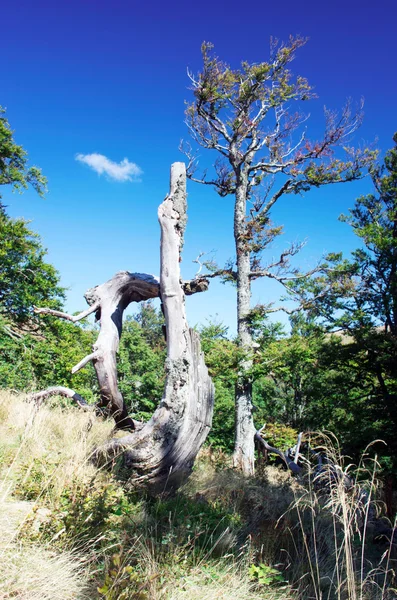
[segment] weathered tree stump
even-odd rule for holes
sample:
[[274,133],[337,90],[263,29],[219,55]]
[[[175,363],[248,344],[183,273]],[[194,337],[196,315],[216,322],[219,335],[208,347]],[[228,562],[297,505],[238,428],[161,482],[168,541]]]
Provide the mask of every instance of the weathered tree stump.
[[[182,282],[180,275],[181,250],[186,222],[186,176],[184,163],[174,163],[171,168],[170,193],[159,207],[158,214],[161,230],[161,259],[160,280],[151,275],[121,271],[107,282],[88,291],[85,296],[90,308],[74,317],[61,312],[43,308],[35,308],[36,313],[50,314],[76,322],[94,312],[100,323],[100,331],[92,353],[79,362],[71,371],[76,372],[92,360],[100,387],[100,406],[107,407],[115,420],[117,428],[131,430],[130,434],[110,441],[105,447],[97,450],[96,457],[108,460],[121,452],[135,482],[150,484],[154,490],[178,486],[191,471],[196,456],[206,438],[212,423],[214,388],[205,365],[198,333],[188,328],[185,309],[185,295],[203,291],[209,287],[206,281]],[[137,302],[160,296],[165,316],[167,339],[166,379],[164,395],[151,419],[138,428],[136,423],[129,415],[117,383],[117,352],[122,331],[122,320],[124,311],[131,302]],[[32,399],[42,400],[48,395],[54,395],[55,387],[32,395]],[[79,405],[85,402],[72,390],[68,390],[68,396],[78,398]]]

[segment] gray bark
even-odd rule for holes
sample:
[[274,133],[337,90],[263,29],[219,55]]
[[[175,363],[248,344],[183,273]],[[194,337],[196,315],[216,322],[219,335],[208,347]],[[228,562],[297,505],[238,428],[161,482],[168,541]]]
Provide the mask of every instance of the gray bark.
[[164,394],[159,406],[148,423],[140,430],[122,438],[116,438],[97,453],[97,457],[111,458],[119,453],[124,453],[125,464],[130,468],[135,482],[149,483],[156,491],[177,487],[191,471],[196,455],[206,438],[212,423],[214,388],[205,365],[198,334],[188,327],[185,310],[185,298],[180,277],[180,256],[186,219],[185,167],[183,163],[177,163],[172,166],[170,194],[160,206],[158,213],[161,230],[161,258],[160,293],[164,308],[167,336],[166,384]]
[[[74,367],[73,372],[93,361],[100,386],[101,405],[109,407],[118,427],[134,430],[130,435],[114,439],[95,453],[98,460],[112,460],[117,454],[122,454],[135,482],[150,484],[155,491],[178,486],[191,471],[195,458],[206,438],[212,423],[214,388],[206,367],[197,332],[189,329],[185,311],[185,289],[187,294],[203,291],[209,286],[207,282],[182,282],[180,275],[181,251],[186,220],[186,183],[185,164],[176,162],[171,169],[170,193],[159,207],[158,215],[161,229],[161,262],[160,283],[152,275],[134,274],[125,271],[118,273],[109,281],[88,291],[85,298],[100,322],[100,332],[92,353]],[[122,330],[122,320],[123,312],[130,302],[145,300],[159,295],[163,303],[167,336],[166,381],[164,395],[150,421],[138,429],[135,422],[129,417],[117,384],[116,355]],[[36,309],[36,312],[55,314],[49,309]],[[71,318],[61,313],[57,312],[56,316]],[[81,314],[86,316],[90,309]]]
[[250,253],[244,242],[246,211],[246,195],[247,183],[245,173],[240,173],[237,183],[234,222],[234,231],[237,259],[237,326],[239,343],[245,354],[239,365],[239,371],[235,395],[235,442],[233,458],[233,465],[247,475],[254,475],[254,456],[255,446],[254,442],[255,430],[252,413],[252,382],[249,372],[252,367],[252,338],[248,321],[250,310],[251,291],[250,270]]
[[[105,283],[88,290],[85,296],[90,308],[74,317],[62,312],[46,308],[35,308],[36,314],[50,314],[57,317],[76,322],[95,312],[97,318],[100,322],[100,331],[92,353],[85,357],[71,369],[73,374],[92,361],[98,379],[100,395],[99,407],[106,409],[115,420],[118,429],[135,430],[136,422],[128,414],[122,395],[118,387],[117,376],[117,353],[122,332],[122,320],[124,311],[130,303],[146,300],[160,296],[160,284],[158,279],[151,275],[120,271]],[[183,281],[182,287],[189,294],[204,291],[208,288],[208,282],[202,281],[198,284]],[[47,390],[39,393],[43,398],[47,395],[55,395]]]
[[75,373],[91,361],[95,369],[100,389],[100,399],[99,406],[108,410],[115,420],[117,428],[135,430],[134,420],[130,418],[122,396],[118,388],[117,375],[117,354],[122,328],[122,320],[124,311],[131,302],[138,302],[159,296],[159,282],[154,276],[145,274],[120,271],[108,281],[89,290],[85,293],[85,298],[90,308],[76,316],[72,317],[64,313],[45,308],[35,308],[35,312],[39,314],[49,314],[75,322],[94,312],[100,323],[100,331],[92,353],[85,357],[71,370]]

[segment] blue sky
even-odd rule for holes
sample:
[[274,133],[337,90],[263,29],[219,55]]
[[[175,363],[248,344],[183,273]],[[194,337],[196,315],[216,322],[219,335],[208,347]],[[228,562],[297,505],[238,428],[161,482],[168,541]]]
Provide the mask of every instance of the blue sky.
[[[391,146],[396,124],[395,29],[397,6],[394,0],[371,2],[351,0],[327,2],[285,0],[281,3],[254,0],[249,3],[201,1],[196,3],[72,0],[60,2],[22,0],[2,4],[2,73],[0,87],[0,104],[5,107],[17,141],[27,149],[32,163],[41,166],[49,181],[49,195],[43,201],[30,191],[21,196],[5,192],[4,199],[11,215],[32,219],[32,228],[40,233],[49,253],[49,259],[61,273],[62,283],[69,288],[67,306],[69,312],[84,308],[83,291],[122,270],[159,273],[159,231],[156,208],[167,193],[170,163],[184,159],[177,149],[181,138],[189,138],[184,121],[184,100],[191,98],[186,70],[198,71],[201,63],[200,46],[203,40],[212,41],[219,56],[236,67],[242,59],[255,62],[267,59],[270,35],[282,39],[297,33],[310,38],[293,63],[293,72],[306,76],[314,86],[319,98],[311,103],[308,134],[319,135],[323,125],[322,108],[341,108],[347,98],[365,98],[365,121],[353,140],[356,144],[377,140],[382,153]],[[326,188],[301,196],[282,199],[273,212],[273,220],[285,226],[285,233],[272,251],[274,255],[289,242],[308,238],[308,243],[299,260],[303,267],[312,265],[325,251],[348,250],[358,245],[348,226],[337,221],[338,215],[352,206],[356,197],[371,190],[369,180]],[[233,199],[218,197],[214,191],[189,182],[189,218],[182,268],[184,277],[193,276],[196,266],[191,262],[200,251],[216,250],[219,263],[233,255],[232,221]],[[235,314],[235,290],[213,282],[209,292],[186,299],[191,325],[215,314],[234,330]],[[75,156],[98,153],[119,164],[125,158],[139,167],[131,181],[119,182],[98,174]],[[282,290],[262,280],[254,285],[253,302],[276,301]]]

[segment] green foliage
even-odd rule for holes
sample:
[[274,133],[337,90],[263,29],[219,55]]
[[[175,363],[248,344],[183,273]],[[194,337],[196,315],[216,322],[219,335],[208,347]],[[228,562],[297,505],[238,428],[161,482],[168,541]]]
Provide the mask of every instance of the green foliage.
[[[57,384],[76,388],[88,400],[93,400],[97,385],[95,374],[92,366],[80,371],[75,375],[71,375],[71,368],[85,355],[90,352],[95,338],[95,332],[77,325],[54,319],[48,320],[43,320],[40,330],[34,334],[26,334],[22,337],[16,337],[8,335],[0,336],[0,348],[2,359],[0,363],[0,388],[10,388],[23,391],[42,388],[52,385]],[[7,323],[0,320],[0,326],[7,327]]]
[[201,344],[205,355],[205,361],[215,386],[215,396],[213,422],[208,441],[213,447],[229,451],[233,450],[234,430],[234,390],[237,377],[237,369],[238,349],[236,344],[228,338],[228,328],[216,320],[209,320],[207,325],[200,327]]
[[59,308],[65,292],[59,285],[59,275],[53,266],[45,262],[46,251],[43,247],[39,236],[30,230],[23,219],[12,219],[8,217],[3,208],[0,208],[0,314],[15,323],[21,324],[26,323],[30,324],[30,330],[35,325],[33,313],[33,305],[44,305],[54,308]]
[[145,340],[153,349],[164,350],[166,346],[165,341],[163,328],[165,325],[165,319],[160,309],[156,309],[152,300],[150,300],[139,303],[139,311],[134,316],[134,320],[141,326]]
[[[33,311],[34,306],[44,306],[55,309],[61,309],[66,292],[60,285],[58,273],[54,267],[45,261],[46,253],[39,236],[31,230],[24,219],[10,219],[0,201],[0,350],[2,358],[0,365],[0,386],[26,391],[34,388],[57,384],[72,385],[70,370],[88,351],[93,341],[91,331],[46,317],[37,318]],[[22,191],[30,185],[42,196],[46,190],[46,180],[39,169],[28,166],[26,151],[15,143],[12,131],[3,111],[0,107],[0,185],[11,185],[14,190]],[[89,397],[92,397],[95,386],[92,369],[90,368],[73,378],[73,384]]]
[[44,306],[60,310],[64,297],[64,290],[59,284],[59,275],[53,266],[45,262],[46,251],[43,247],[39,236],[30,230],[23,219],[11,219],[5,212],[4,208],[0,209],[0,348],[2,359],[0,363],[0,387],[27,391],[33,388],[46,387],[55,383],[68,386],[79,387],[81,392],[92,398],[96,385],[91,366],[72,378],[70,370],[89,351],[94,339],[92,331],[51,317],[37,317],[33,312],[33,306]]
[[[11,185],[14,190],[21,191],[31,185],[37,192],[42,197],[46,191],[47,180],[42,174],[40,169],[34,166],[28,167],[27,153],[21,145],[16,144],[13,138],[13,132],[5,115],[5,109],[0,106],[0,185]],[[1,198],[3,198],[0,193],[0,208],[2,207]]]
[[156,500],[149,510],[156,522],[156,534],[161,545],[166,547],[176,543],[181,544],[193,538],[197,547],[206,549],[211,544],[224,532],[241,524],[241,517],[233,511],[231,506],[228,510],[220,500],[202,501],[198,498],[190,498],[179,495],[175,498]]
[[263,586],[270,586],[275,584],[279,584],[285,582],[283,576],[278,569],[269,566],[263,563],[258,564],[260,565],[251,565],[249,569],[249,576],[259,584]]
[[[256,421],[261,425],[266,422],[266,438],[273,446],[282,449],[283,440],[279,439],[269,440],[271,428],[282,424],[293,429],[287,448],[296,443],[297,431],[326,430],[334,432],[348,455],[357,458],[366,446],[375,439],[391,439],[393,424],[374,390],[375,384],[373,369],[367,351],[356,343],[352,337],[328,334],[310,318],[301,315],[293,317],[291,335],[269,339],[266,322],[263,323],[265,342],[262,342],[258,327],[257,339],[260,345],[255,358],[256,380],[254,384],[255,400],[258,410],[255,414]],[[386,448],[382,445],[373,449],[384,454]]]
[[106,600],[149,600],[148,592],[144,588],[146,587],[147,579],[145,572],[139,572],[132,564],[125,564],[122,562],[124,557],[122,553],[112,555],[109,565],[105,574],[104,580],[101,586],[97,588],[98,593]]
[[95,539],[105,528],[107,532],[106,543],[118,542],[119,537],[129,520],[134,508],[129,502],[122,488],[111,479],[105,480],[98,477],[94,482],[71,484],[69,488],[65,488],[58,499],[56,508],[52,512],[51,522],[42,533],[48,538],[58,535],[61,544],[63,538],[72,538],[76,541],[82,542]]
[[295,316],[292,325],[291,335],[286,336],[282,329],[262,319],[262,327],[258,319],[256,334],[256,340],[259,346],[255,355],[253,370],[256,381],[254,385],[265,409],[265,422],[270,419],[287,423],[299,428],[307,428],[307,422],[306,407],[318,361],[318,355],[324,339],[324,334],[318,326],[308,322],[302,322],[301,317]]
[[[289,283],[294,296],[299,296],[306,307],[310,318],[315,318],[330,330],[340,330],[339,344],[333,340],[331,344],[324,345],[319,355],[319,365],[323,370],[322,381],[313,381],[318,400],[324,392],[325,384],[328,388],[329,399],[325,402],[324,395],[316,406],[318,418],[314,419],[316,428],[329,417],[329,427],[335,426],[335,432],[349,440],[349,446],[357,447],[379,437],[385,440],[389,446],[388,453],[395,457],[397,448],[394,433],[397,422],[397,286],[397,146],[387,153],[383,167],[374,168],[371,174],[376,193],[358,198],[349,215],[340,218],[350,225],[362,242],[362,246],[347,260],[338,252],[328,256],[328,268],[318,277]],[[311,416],[315,417],[314,409]]]
[[266,424],[265,433],[266,439],[269,444],[283,451],[285,451],[295,445],[297,441],[298,432],[297,430],[280,423],[270,423]]
[[[117,366],[119,386],[127,405],[136,418],[146,420],[150,418],[162,396],[164,385],[165,374],[164,370],[165,350],[161,325],[162,321],[158,314],[154,325],[152,319],[149,324],[142,316],[137,320],[127,317],[123,327],[123,333],[119,349]],[[144,313],[148,312],[145,306]]]

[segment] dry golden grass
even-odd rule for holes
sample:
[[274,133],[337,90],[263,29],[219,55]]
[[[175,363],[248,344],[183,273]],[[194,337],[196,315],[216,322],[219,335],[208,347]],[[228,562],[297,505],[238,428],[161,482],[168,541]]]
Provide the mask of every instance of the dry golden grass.
[[[88,459],[91,449],[106,439],[111,429],[111,424],[96,421],[93,416],[74,409],[43,406],[38,410],[22,396],[2,391],[0,395],[0,541],[0,599],[16,598],[26,600],[73,600],[89,598],[86,594],[86,565],[75,552],[55,552],[42,545],[21,544],[18,540],[18,535],[25,522],[34,515],[37,525],[45,516],[42,509],[37,509],[38,503],[45,495],[50,503],[56,499],[68,481],[79,479],[84,481],[93,476],[94,470]],[[18,500],[20,492],[28,493],[32,478],[33,484],[32,494],[36,501]],[[37,469],[37,481],[32,477]]]
[[56,553],[37,545],[25,546],[12,544],[1,552],[0,591],[0,599],[37,600],[91,600],[87,594],[86,575],[85,565],[77,555],[69,552]]
[[[43,405],[38,410],[21,395],[0,391],[0,537],[3,541],[0,547],[2,566],[0,577],[0,600],[15,598],[26,600],[78,600],[100,598],[115,600],[124,592],[123,598],[135,598],[140,589],[148,600],[218,599],[223,600],[273,600],[276,596],[271,589],[258,591],[248,575],[248,564],[245,559],[211,557],[212,545],[218,546],[221,555],[228,552],[235,542],[234,535],[225,533],[208,547],[208,552],[196,554],[195,542],[166,549],[166,556],[151,537],[153,521],[145,532],[145,524],[138,521],[145,518],[145,510],[133,514],[141,532],[130,548],[126,548],[121,563],[116,568],[111,562],[112,552],[118,552],[116,543],[110,554],[94,556],[89,542],[86,551],[92,564],[100,562],[111,576],[107,591],[99,595],[94,584],[96,567],[89,566],[83,557],[84,547],[73,551],[73,539],[66,541],[61,550],[55,550],[52,542],[35,535],[46,521],[50,521],[59,509],[60,499],[65,489],[88,485],[98,477],[98,471],[89,460],[92,450],[106,440],[112,432],[112,424],[104,422],[75,408],[63,408],[53,401],[50,406]],[[222,501],[234,502],[237,511],[244,499],[238,490],[244,486],[243,478],[230,478],[230,472],[217,473],[213,461],[203,458],[185,493],[193,495],[204,493],[210,502],[222,493]],[[135,564],[138,559],[139,578],[123,586],[130,563]],[[260,500],[260,490],[251,482],[248,496],[253,508]],[[26,531],[33,533],[34,542],[26,539]],[[105,481],[108,476],[102,472],[101,477]]]
[[[90,461],[91,452],[111,436],[113,426],[75,408],[67,408],[54,401],[37,409],[20,395],[0,391],[0,599],[47,600],[137,600],[293,600],[331,600],[393,599],[390,587],[394,565],[389,552],[369,566],[367,557],[366,528],[371,505],[357,502],[363,483],[348,491],[339,479],[333,480],[329,473],[328,493],[314,487],[310,478],[298,482],[288,472],[268,466],[255,478],[247,478],[234,471],[225,455],[204,450],[197,461],[193,475],[174,498],[150,501],[141,496],[127,493],[111,473],[98,470]],[[250,578],[249,567],[261,564],[281,570],[294,585],[295,591],[285,584],[260,585]],[[369,482],[370,497],[376,488],[374,476]],[[72,527],[63,519],[66,512],[72,518]],[[341,462],[336,453],[332,462]],[[326,451],[332,455],[332,443]]]
[[239,567],[233,561],[227,566],[226,561],[221,561],[212,572],[199,566],[180,582],[176,591],[171,591],[167,597],[168,600],[277,600],[289,600],[291,597],[287,590],[283,591],[270,589],[266,590],[258,590],[255,586],[247,577],[246,570]]
[[69,481],[79,479],[86,480],[94,475],[96,469],[90,464],[89,457],[92,450],[108,438],[112,429],[112,424],[95,418],[92,414],[72,408],[65,408],[54,404],[50,407],[43,405],[38,409],[33,404],[26,401],[24,396],[0,391],[0,502],[16,491],[17,486],[22,486],[32,474],[32,470],[37,469],[37,483],[40,487],[40,493],[45,496],[51,488],[51,494],[58,496]]

